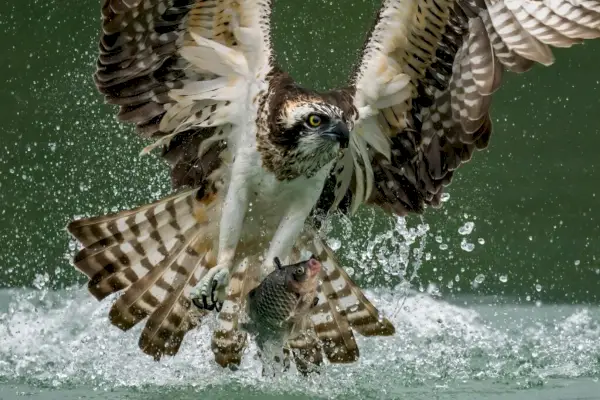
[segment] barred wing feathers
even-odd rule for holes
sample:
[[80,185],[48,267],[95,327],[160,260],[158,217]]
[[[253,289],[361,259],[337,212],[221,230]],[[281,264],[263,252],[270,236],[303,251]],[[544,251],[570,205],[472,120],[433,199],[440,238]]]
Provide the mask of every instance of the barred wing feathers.
[[165,355],[172,355],[177,352],[185,333],[196,324],[197,319],[190,318],[189,310],[190,306],[189,294],[208,269],[214,266],[215,255],[211,250],[217,234],[209,216],[218,212],[221,202],[209,199],[198,199],[198,189],[186,190],[149,205],[111,215],[74,221],[68,225],[69,232],[85,246],[75,255],[74,266],[89,277],[88,289],[99,301],[109,295],[123,291],[122,295],[113,303],[109,316],[112,323],[121,329],[128,330],[147,317],[147,321],[140,338],[140,348],[157,359]]
[[[315,255],[322,265],[318,290],[318,303],[312,310],[308,317],[292,330],[287,342],[299,370],[304,373],[310,371],[313,366],[322,364],[323,352],[330,363],[350,363],[359,359],[359,350],[353,330],[364,336],[389,336],[395,334],[395,328],[373,305],[346,273],[335,256],[333,251],[312,228],[308,227],[297,243],[298,248]],[[247,334],[240,329],[240,316],[236,308],[244,309],[246,305],[244,300],[250,290],[258,285],[260,272],[258,268],[260,264],[258,257],[251,257],[237,267],[231,277],[226,300],[218,316],[219,326],[213,333],[211,347],[215,355],[215,359],[221,366],[238,365],[242,357]]]
[[489,113],[492,94],[500,87],[504,71],[527,72],[534,64],[551,65],[554,60],[550,47],[569,47],[584,40],[600,37],[600,2],[595,0],[385,0],[364,48],[361,60],[353,77],[352,95],[360,116],[354,128],[351,148],[335,168],[334,200],[328,206],[346,208],[350,197],[350,211],[355,211],[361,203],[375,204],[390,212],[402,215],[412,212],[422,212],[426,205],[439,205],[443,187],[450,183],[454,171],[461,165],[470,160],[474,150],[487,147],[492,129]]
[[337,259],[333,251],[321,238],[317,232],[308,228],[303,239],[304,248],[316,256],[322,265],[318,290],[318,303],[311,312],[309,325],[313,326],[317,340],[312,340],[309,334],[302,340],[297,339],[290,342],[292,349],[300,351],[304,358],[309,357],[319,364],[321,349],[331,363],[350,363],[359,359],[359,349],[353,331],[365,336],[390,336],[395,333],[395,329],[391,322],[384,317],[366,297],[360,288],[349,277]]
[[[211,152],[221,153],[227,145],[234,145],[237,138],[231,138],[232,124],[243,123],[238,116],[246,119],[249,108],[245,103],[257,93],[249,93],[251,82],[266,82],[271,65],[271,52],[269,28],[270,0],[244,1],[224,0],[105,0],[102,8],[103,28],[95,78],[98,90],[104,95],[108,103],[120,105],[119,120],[136,124],[138,134],[154,141],[144,152],[163,146],[165,155],[173,167],[174,186],[202,183],[216,166],[206,166],[201,157],[216,158]],[[200,163],[199,173],[184,167]],[[193,147],[197,154],[193,159],[189,160],[189,147]],[[190,173],[198,177],[181,178]]]
[[69,224],[68,230],[83,246],[74,259],[74,266],[89,277],[88,289],[99,300],[118,292],[123,294],[113,303],[109,316],[112,323],[125,331],[147,318],[139,343],[143,351],[157,358],[177,353],[184,334],[199,321],[190,304],[190,293],[207,271],[215,265],[218,231],[223,195],[222,190],[227,160],[239,138],[232,137],[232,126],[257,118],[248,114],[253,108],[245,102],[258,97],[249,87],[266,86],[271,60],[268,23],[270,8],[269,0],[105,0],[102,7],[103,27],[95,82],[109,103],[120,105],[119,119],[136,124],[138,133],[155,141],[149,148],[163,147],[163,157],[171,163],[173,184],[178,193],[148,205],[107,216],[77,220]]

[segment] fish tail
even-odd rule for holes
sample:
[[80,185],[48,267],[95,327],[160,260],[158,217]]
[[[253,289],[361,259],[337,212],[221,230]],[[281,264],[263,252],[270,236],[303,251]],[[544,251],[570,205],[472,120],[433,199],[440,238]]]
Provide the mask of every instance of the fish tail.
[[209,268],[215,265],[215,252],[220,200],[216,195],[205,195],[201,188],[183,191],[144,206],[110,215],[77,220],[70,223],[66,229],[84,246],[73,259],[74,266],[89,278],[88,289],[99,301],[116,292],[124,291],[122,295],[114,302],[109,314],[110,322],[124,331],[128,330],[149,316],[140,338],[139,346],[146,353],[158,360],[163,355],[173,355],[177,353],[186,332],[193,328],[204,313],[191,308],[190,293]]

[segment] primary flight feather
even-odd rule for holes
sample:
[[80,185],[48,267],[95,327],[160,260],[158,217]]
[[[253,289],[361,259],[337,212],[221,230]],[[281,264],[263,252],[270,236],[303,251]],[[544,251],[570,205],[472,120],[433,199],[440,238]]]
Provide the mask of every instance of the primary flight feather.
[[384,0],[347,88],[321,93],[301,87],[275,63],[270,38],[270,0],[105,0],[102,9],[103,27],[95,83],[108,102],[120,106],[119,120],[135,124],[139,134],[154,141],[143,152],[159,148],[170,166],[174,194],[155,203],[108,216],[73,221],[68,229],[85,247],[75,256],[74,265],[89,277],[89,290],[99,299],[123,290],[110,312],[111,322],[125,330],[148,318],[140,339],[141,349],[157,358],[177,353],[185,333],[195,325],[197,316],[190,298],[197,297],[205,312],[224,300],[212,345],[216,360],[222,365],[239,364],[246,337],[240,327],[239,312],[247,295],[272,268],[271,262],[276,256],[288,263],[300,261],[302,252],[313,253],[321,263],[319,301],[305,324],[322,342],[300,341],[297,346],[314,352],[317,344],[331,362],[350,362],[359,358],[353,330],[367,336],[392,334],[394,330],[345,273],[317,231],[320,217],[336,210],[351,214],[362,204],[371,204],[398,215],[423,211],[426,205],[438,206],[444,186],[450,183],[454,171],[471,157],[474,150],[486,148],[491,134],[491,95],[500,87],[504,71],[525,72],[536,63],[548,65],[554,62],[550,46],[565,47],[600,36],[600,3],[596,0]]

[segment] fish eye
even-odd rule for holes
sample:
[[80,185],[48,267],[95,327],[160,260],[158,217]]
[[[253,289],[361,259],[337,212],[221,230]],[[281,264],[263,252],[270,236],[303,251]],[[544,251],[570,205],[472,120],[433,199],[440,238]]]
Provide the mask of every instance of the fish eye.
[[322,118],[319,116],[315,114],[311,114],[308,118],[308,124],[312,127],[319,127],[322,123]]
[[297,267],[294,272],[295,275],[303,275],[304,273],[304,267],[300,266],[301,267]]

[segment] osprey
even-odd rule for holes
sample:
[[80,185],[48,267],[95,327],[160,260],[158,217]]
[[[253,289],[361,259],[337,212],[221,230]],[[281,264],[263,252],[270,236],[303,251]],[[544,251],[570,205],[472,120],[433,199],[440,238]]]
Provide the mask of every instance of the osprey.
[[89,277],[89,291],[99,299],[123,290],[110,311],[110,321],[125,331],[149,316],[140,339],[141,350],[158,358],[176,353],[186,332],[195,325],[197,317],[224,301],[211,344],[217,361],[222,366],[239,364],[245,340],[238,321],[246,295],[272,267],[271,262],[277,256],[287,263],[298,262],[302,253],[311,252],[321,261],[319,300],[299,336],[290,341],[290,347],[314,356],[322,350],[331,362],[351,362],[359,357],[353,330],[365,335],[388,335],[395,332],[342,269],[317,229],[331,212],[351,214],[362,204],[374,205],[399,216],[423,212],[426,206],[437,206],[456,169],[471,158],[474,150],[487,147],[492,128],[489,113],[492,93],[500,86],[504,71],[525,72],[536,63],[553,64],[550,46],[566,47],[600,35],[600,3],[596,0],[384,0],[347,87],[322,93],[301,87],[276,65],[270,42],[270,0],[103,0],[103,28],[95,82],[110,104],[120,105],[119,120],[135,124],[140,135],[154,141],[144,152],[159,148],[170,165],[174,194],[155,203],[112,215],[73,221],[67,229],[85,246],[75,257],[74,265]]

